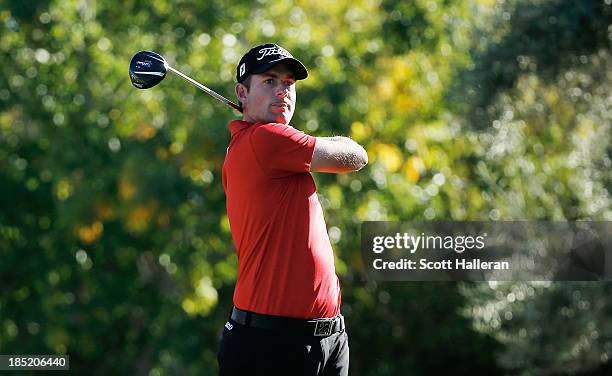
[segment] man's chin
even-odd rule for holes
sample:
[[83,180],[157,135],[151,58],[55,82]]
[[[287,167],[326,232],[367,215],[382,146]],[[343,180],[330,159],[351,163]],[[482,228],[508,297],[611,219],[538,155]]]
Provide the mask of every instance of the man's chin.
[[284,114],[277,114],[275,118],[275,122],[277,123],[284,124],[288,124],[291,118],[291,116],[288,116]]

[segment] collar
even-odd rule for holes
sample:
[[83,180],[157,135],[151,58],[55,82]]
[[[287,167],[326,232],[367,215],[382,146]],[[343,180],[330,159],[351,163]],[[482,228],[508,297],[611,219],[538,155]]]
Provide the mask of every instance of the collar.
[[[238,119],[231,121],[228,126],[230,133],[232,137],[236,134],[244,130],[249,127],[270,124],[284,125],[284,124],[277,123],[271,122],[267,123],[257,122],[253,123]],[[287,124],[285,125],[290,127],[292,126],[288,124]]]
[[252,123],[241,120],[237,119],[239,120],[234,120],[230,122],[228,126],[231,134],[231,136],[233,136],[237,133],[257,123]]

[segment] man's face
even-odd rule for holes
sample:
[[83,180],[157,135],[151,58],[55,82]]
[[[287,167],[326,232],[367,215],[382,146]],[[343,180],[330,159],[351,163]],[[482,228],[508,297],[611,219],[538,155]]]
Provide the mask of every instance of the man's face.
[[295,81],[293,72],[287,65],[280,63],[275,65],[267,71],[261,74],[254,74],[250,76],[250,86],[248,90],[244,84],[238,84],[236,88],[236,92],[243,106],[243,120],[250,122],[259,122],[268,123],[272,122],[284,124],[289,124],[294,112],[296,100]]

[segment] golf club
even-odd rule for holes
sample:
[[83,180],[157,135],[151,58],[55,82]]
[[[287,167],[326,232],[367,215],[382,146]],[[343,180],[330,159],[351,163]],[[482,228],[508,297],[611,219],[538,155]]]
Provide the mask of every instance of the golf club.
[[140,51],[133,56],[129,66],[130,80],[135,87],[141,89],[147,89],[156,85],[165,78],[167,71],[170,71],[208,94],[242,113],[242,108],[238,105],[205,86],[194,80],[177,70],[168,65],[164,58],[160,54],[149,51]]

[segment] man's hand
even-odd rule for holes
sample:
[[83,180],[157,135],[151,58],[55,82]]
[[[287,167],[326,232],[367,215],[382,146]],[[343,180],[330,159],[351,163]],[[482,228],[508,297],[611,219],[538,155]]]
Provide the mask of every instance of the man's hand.
[[315,172],[325,172],[336,173],[357,171],[364,167],[368,162],[368,157],[364,148],[348,137],[317,137],[314,151],[311,163],[310,171]]

